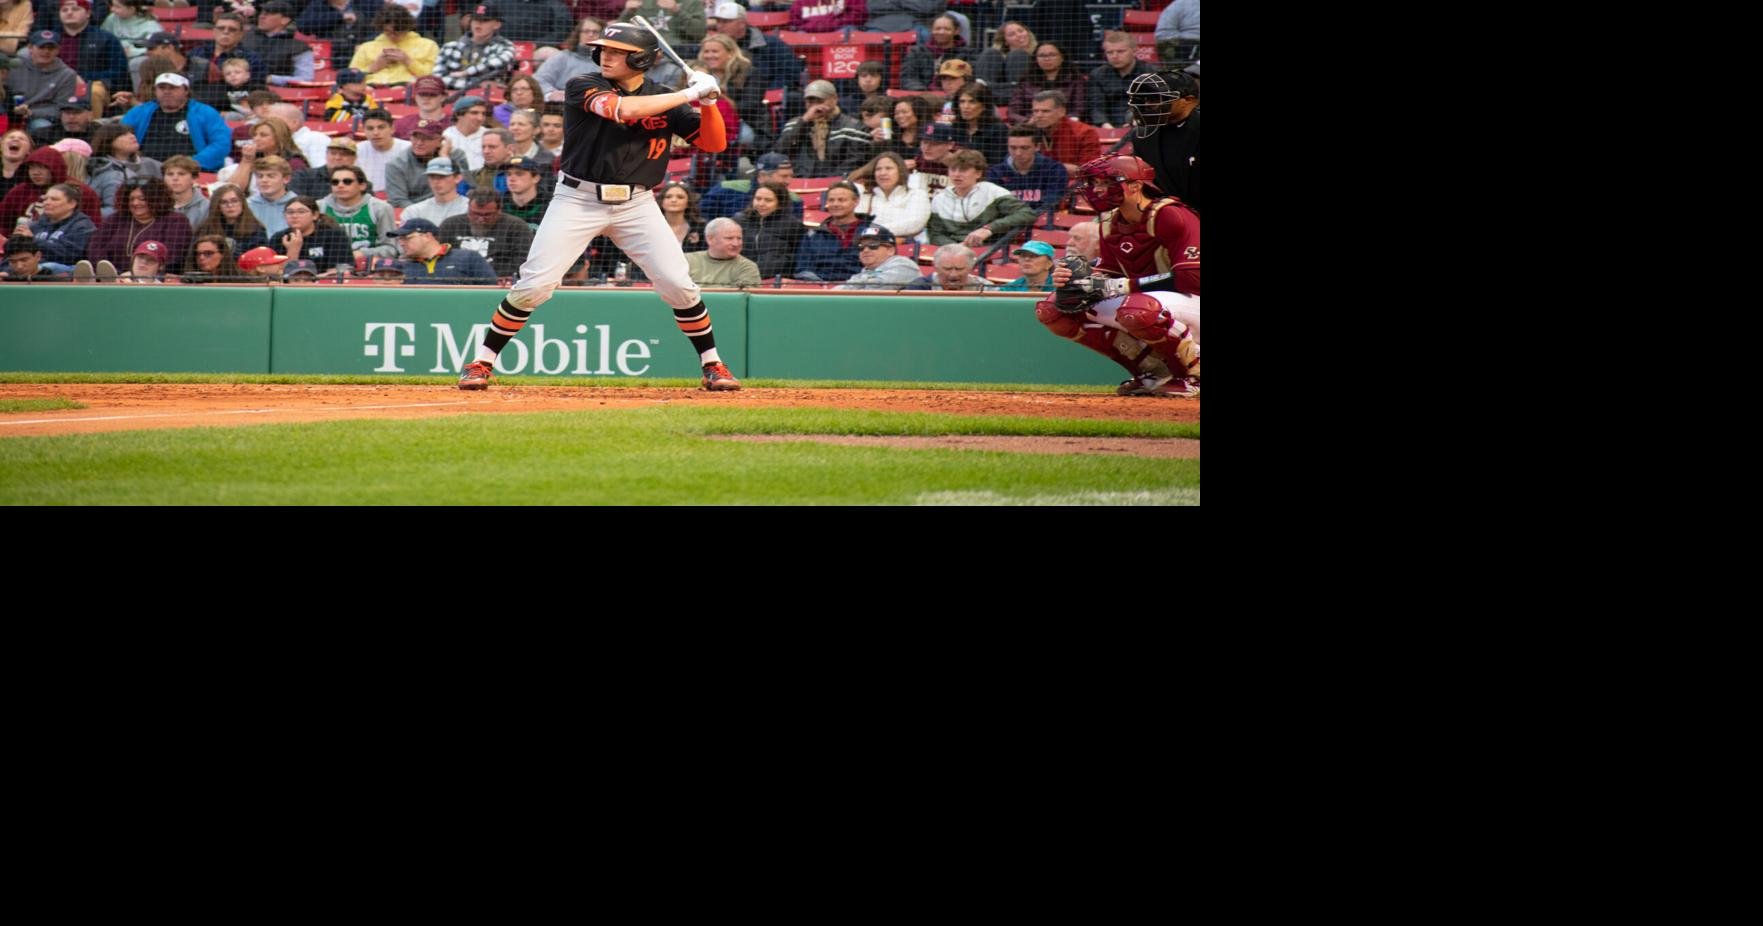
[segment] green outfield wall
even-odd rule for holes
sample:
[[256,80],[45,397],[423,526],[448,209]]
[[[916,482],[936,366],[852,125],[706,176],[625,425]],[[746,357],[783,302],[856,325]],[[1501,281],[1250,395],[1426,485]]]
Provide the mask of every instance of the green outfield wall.
[[[471,358],[502,290],[481,287],[0,285],[0,370],[58,372],[198,372],[432,375],[454,373]],[[1121,376],[1117,366],[1079,346],[1053,337],[1033,318],[1033,297],[928,293],[865,295],[822,292],[706,291],[719,351],[737,377],[980,382],[1110,383]],[[602,288],[560,289],[498,358],[498,371],[508,375],[696,378],[698,358],[653,290]]]

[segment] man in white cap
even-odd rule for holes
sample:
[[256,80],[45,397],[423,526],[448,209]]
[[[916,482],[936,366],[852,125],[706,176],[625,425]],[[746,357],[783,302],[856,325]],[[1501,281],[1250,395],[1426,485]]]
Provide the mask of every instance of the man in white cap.
[[769,39],[757,28],[750,26],[747,20],[747,10],[733,0],[721,0],[707,7],[707,31],[721,33],[736,41],[751,62],[763,86],[791,88],[799,85],[803,64],[781,40]]
[[192,156],[204,171],[216,171],[224,165],[232,144],[232,130],[218,111],[203,102],[190,100],[190,81],[179,73],[162,73],[154,80],[155,101],[137,105],[122,117],[122,122],[134,131],[141,144],[141,155],[161,161],[179,154]]

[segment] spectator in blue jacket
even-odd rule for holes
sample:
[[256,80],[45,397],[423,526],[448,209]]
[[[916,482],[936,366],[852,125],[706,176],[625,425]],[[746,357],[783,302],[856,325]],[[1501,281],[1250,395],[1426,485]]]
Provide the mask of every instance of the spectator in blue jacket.
[[61,41],[59,54],[64,63],[78,72],[88,83],[101,82],[111,91],[130,89],[127,55],[117,37],[93,25],[92,0],[62,0],[59,6]]
[[232,130],[218,111],[206,104],[190,100],[190,81],[179,73],[162,73],[154,80],[155,101],[137,105],[124,115],[122,122],[134,131],[141,144],[141,155],[161,161],[179,154],[193,157],[204,171],[215,171],[224,165],[232,144]]
[[1069,181],[1067,172],[1061,163],[1036,150],[1038,130],[1029,125],[1010,128],[1005,159],[989,168],[985,179],[1011,192],[1016,198],[1033,206],[1037,213],[1046,215],[1047,219],[1037,218],[1037,222],[1048,225],[1065,195]]
[[496,272],[480,254],[468,249],[452,247],[439,241],[439,227],[425,219],[410,219],[389,234],[397,240],[405,259],[403,266],[406,284],[475,285],[494,285],[498,282]]
[[56,273],[69,273],[82,258],[96,227],[94,221],[80,210],[81,192],[75,185],[63,183],[51,187],[43,196],[43,213],[29,225],[28,236],[36,240],[41,252],[42,266]]

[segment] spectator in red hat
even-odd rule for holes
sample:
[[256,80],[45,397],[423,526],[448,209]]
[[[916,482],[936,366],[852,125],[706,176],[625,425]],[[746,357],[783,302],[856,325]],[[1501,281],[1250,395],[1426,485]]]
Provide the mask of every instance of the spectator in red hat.
[[131,271],[118,277],[118,282],[149,283],[165,283],[164,273],[169,253],[166,245],[156,240],[146,240],[137,245],[132,260]]
[[409,92],[417,108],[417,112],[399,117],[394,124],[394,135],[398,138],[408,140],[412,137],[412,132],[419,123],[435,126],[437,136],[454,122],[446,104],[448,92],[445,83],[438,77],[430,75],[416,79],[409,86]]
[[266,281],[277,282],[281,281],[281,266],[290,259],[267,246],[260,246],[244,253],[238,260],[239,268],[247,274],[254,275]]

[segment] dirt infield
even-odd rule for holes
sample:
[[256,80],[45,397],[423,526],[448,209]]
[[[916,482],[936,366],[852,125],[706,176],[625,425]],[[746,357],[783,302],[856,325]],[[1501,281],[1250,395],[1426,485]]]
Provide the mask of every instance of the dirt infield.
[[[0,399],[66,398],[86,404],[84,409],[0,414],[0,437],[51,435],[154,428],[210,427],[348,419],[407,419],[463,414],[574,411],[687,403],[720,405],[840,408],[947,414],[1085,418],[1136,421],[1194,422],[1200,419],[1200,400],[1136,398],[1055,393],[898,390],[747,389],[737,393],[711,393],[689,388],[499,386],[469,394],[448,386],[367,386],[212,384],[0,384]],[[1073,445],[1068,438],[1030,438],[1024,447],[986,446],[973,449],[1023,449],[1038,452],[1136,453],[1131,439],[1109,439],[1110,447]],[[1191,451],[1158,450],[1155,455],[1197,455],[1197,442],[1180,442],[1194,445]],[[974,438],[938,438],[948,446],[974,445]]]

